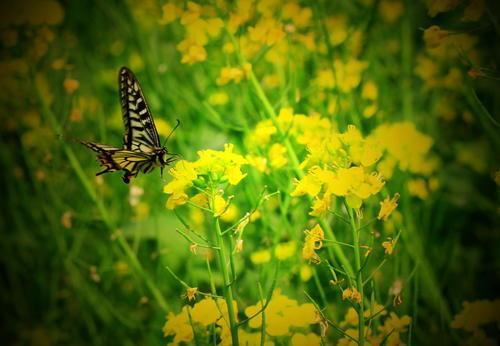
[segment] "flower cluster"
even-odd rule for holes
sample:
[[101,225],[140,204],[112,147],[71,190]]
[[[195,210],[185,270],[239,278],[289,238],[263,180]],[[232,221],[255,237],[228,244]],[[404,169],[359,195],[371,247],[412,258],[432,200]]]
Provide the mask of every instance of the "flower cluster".
[[198,160],[191,162],[183,160],[178,162],[169,172],[173,178],[164,188],[164,192],[170,195],[167,201],[167,209],[173,209],[177,206],[184,204],[188,201],[188,189],[195,186],[203,190],[221,183],[227,183],[231,185],[237,185],[246,175],[241,171],[241,167],[247,163],[246,159],[240,155],[233,152],[234,146],[226,143],[224,151],[204,150],[198,152]]
[[[289,336],[292,340],[292,344],[299,345],[301,340],[310,340],[314,342],[310,345],[320,345],[320,336],[310,332],[308,328],[318,322],[316,309],[313,304],[308,303],[300,304],[295,300],[289,298],[281,293],[277,288],[273,293],[271,300],[264,306],[260,303],[247,307],[244,311],[245,315],[250,319],[248,323],[249,331],[239,328],[239,335],[240,343],[244,345],[259,345],[261,337],[260,330],[263,321],[261,313],[264,307],[265,315],[266,332],[269,337]],[[168,345],[178,345],[182,343],[188,343],[194,341],[194,331],[209,332],[209,327],[215,325],[218,336],[221,340],[220,345],[231,345],[231,339],[230,330],[228,324],[228,313],[226,300],[207,297],[199,301],[192,306],[187,305],[177,314],[170,312],[167,316],[163,330],[164,336],[173,339]],[[233,302],[234,308],[237,312],[237,303]]]
[[319,257],[315,251],[321,249],[324,238],[324,234],[323,230],[319,224],[318,224],[310,230],[304,231],[305,235],[305,239],[304,244],[302,251],[302,255],[303,259],[307,260],[313,263],[318,263],[321,261]]

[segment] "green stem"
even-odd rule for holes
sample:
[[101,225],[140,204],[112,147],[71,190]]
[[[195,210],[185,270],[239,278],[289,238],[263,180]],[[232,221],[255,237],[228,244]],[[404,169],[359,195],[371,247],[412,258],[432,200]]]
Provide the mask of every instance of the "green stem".
[[355,256],[356,283],[356,285],[361,297],[361,301],[359,305],[358,312],[358,346],[364,346],[365,337],[364,330],[365,326],[364,313],[364,303],[363,282],[361,266],[361,260],[359,238],[360,232],[356,224],[352,208],[347,207],[351,223]]
[[[224,237],[223,237],[218,217],[214,217],[214,221],[213,225],[216,236],[217,247],[220,249],[217,249],[219,266],[221,270],[224,282],[223,289],[223,294],[225,298],[228,311],[230,328],[231,332],[232,341],[232,345],[236,346],[239,345],[238,334],[238,324],[237,322],[233,304],[233,293],[231,280],[227,265],[228,262],[227,257],[228,256],[224,242]],[[214,199],[212,199],[212,208],[214,205]],[[232,257],[232,253],[230,251],[228,255]]]
[[[407,10],[403,16],[401,32],[401,59],[403,75],[401,79],[402,101],[403,115],[406,120],[412,119],[413,115],[413,93],[412,88],[413,58],[413,41],[412,22],[411,20],[413,11]],[[407,0],[404,6],[408,9],[412,7],[412,0]]]

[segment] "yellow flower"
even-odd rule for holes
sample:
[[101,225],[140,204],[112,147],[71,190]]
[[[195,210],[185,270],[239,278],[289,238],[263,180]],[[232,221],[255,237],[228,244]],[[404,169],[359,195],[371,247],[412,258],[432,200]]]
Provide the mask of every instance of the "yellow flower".
[[206,60],[207,54],[205,48],[192,38],[188,37],[182,41],[177,45],[177,49],[183,54],[181,61],[181,63],[186,64],[192,64]]
[[300,267],[300,277],[303,282],[305,282],[309,281],[313,274],[311,266],[305,264]]
[[192,186],[192,181],[197,178],[197,174],[194,164],[187,161],[182,160],[177,162],[175,166],[169,170],[170,174],[174,179],[164,186],[164,192],[171,195],[167,201],[167,208],[172,209],[187,202],[188,197],[185,191],[188,187]]
[[272,89],[278,87],[280,84],[280,80],[281,82],[280,76],[277,74],[268,74],[270,75],[266,75],[263,79],[262,82],[265,87]]
[[330,69],[323,69],[318,71],[317,77],[315,78],[314,83],[318,88],[323,89],[333,89],[335,86],[335,77],[332,70]]
[[[205,326],[209,325],[216,322],[220,316],[220,312],[214,299],[210,298],[206,298],[201,300],[195,304],[191,311],[191,316],[194,322],[200,323]],[[220,303],[220,300],[217,302]]]
[[282,27],[281,23],[273,18],[267,17],[259,20],[256,25],[249,28],[248,33],[250,40],[257,42],[261,44],[271,45],[275,44],[279,42],[284,38],[285,34]]
[[380,203],[380,210],[377,219],[386,221],[390,214],[395,210],[398,205],[398,200],[400,196],[397,192],[391,200],[388,196],[381,202]]
[[372,103],[363,109],[363,116],[366,118],[370,118],[375,115],[378,109],[378,107],[376,103]]
[[433,25],[425,30],[423,35],[424,41],[427,47],[431,48],[435,48],[439,46],[443,41],[444,39],[450,35],[450,32],[443,30],[438,26],[437,25]]
[[302,251],[302,258],[316,264],[321,262],[319,256],[314,252],[322,247],[322,243],[324,239],[324,233],[320,225],[318,224],[310,230],[303,231],[306,234],[304,244]]
[[269,250],[261,250],[259,251],[253,252],[250,256],[250,258],[251,262],[257,265],[267,263],[269,262],[271,258],[271,254]]
[[[266,312],[266,330],[269,335],[273,336],[288,335],[290,327],[305,327],[316,322],[316,309],[312,304],[308,303],[299,305],[297,301],[291,299],[281,294],[281,290],[277,289],[273,293],[272,298],[267,307]],[[253,306],[250,306],[245,309],[245,313],[248,317],[253,315],[261,310],[261,304],[260,302]],[[260,313],[249,322],[250,327],[255,328],[259,328],[263,322]]]
[[214,203],[213,208],[214,214],[216,217],[220,217],[222,214],[226,212],[228,207],[228,203],[222,196],[218,195],[216,195],[214,199]]
[[185,296],[188,300],[189,301],[195,300],[198,292],[198,288],[196,287],[188,287],[186,291]]
[[317,173],[320,167],[314,167],[299,181],[294,182],[296,185],[294,191],[292,191],[290,195],[295,197],[300,196],[307,194],[313,197],[319,194],[322,186],[322,182],[319,177]]
[[360,84],[361,80],[361,75],[368,65],[366,62],[351,58],[346,63],[339,59],[334,60],[334,68],[335,68],[338,86],[341,91],[345,93],[349,93]]
[[175,335],[173,342],[177,344],[183,342],[187,343],[193,340],[194,337],[193,330],[189,321],[189,317],[186,306],[184,307],[179,315],[176,315],[170,312],[167,317],[167,320],[163,328],[164,336]]
[[274,144],[273,144],[269,150],[269,161],[272,167],[277,168],[283,167],[283,166],[287,164],[288,160],[287,156],[286,155],[286,149],[282,144],[276,143]]
[[428,14],[430,17],[434,17],[438,14],[443,12],[447,12],[452,10],[459,4],[459,0],[426,0],[426,5],[428,10]]
[[412,319],[409,316],[405,315],[400,318],[393,312],[391,312],[388,318],[386,318],[383,325],[378,328],[381,332],[386,333],[400,333],[405,332],[407,328],[410,324]]
[[163,15],[161,19],[160,20],[160,25],[166,25],[170,23],[179,18],[182,14],[182,9],[171,3],[167,3],[162,7]]
[[450,327],[457,329],[463,329],[470,332],[477,331],[482,326],[492,323],[496,323],[500,322],[500,316],[498,312],[500,311],[500,298],[495,300],[481,300],[470,302],[463,302],[463,308],[461,312],[455,315]]
[[229,100],[229,99],[228,95],[224,92],[215,92],[217,93],[212,93],[209,98],[208,101],[211,105],[226,105]]
[[410,195],[418,197],[421,199],[425,199],[428,197],[429,193],[425,180],[421,179],[414,179],[409,181],[408,181],[407,185]]
[[78,80],[69,78],[67,79],[65,79],[63,84],[64,88],[68,94],[72,94],[73,93],[79,88],[80,84]]
[[382,0],[379,4],[378,10],[382,18],[388,23],[394,23],[401,15],[403,13],[404,7],[402,2],[398,0]]
[[325,24],[327,28],[329,33],[329,37],[331,44],[335,46],[339,45],[344,42],[348,35],[347,19],[345,15],[338,15],[329,17],[325,20]]
[[362,93],[362,97],[368,100],[376,100],[378,96],[378,90],[377,86],[374,82],[370,81],[368,81],[363,84]]
[[275,255],[278,260],[285,260],[293,256],[296,252],[297,246],[296,242],[292,240],[292,241],[287,242],[278,244],[275,249]]
[[358,324],[358,315],[357,311],[353,307],[349,307],[345,315],[344,319],[340,324],[341,327],[352,326],[357,326]]
[[331,196],[326,194],[321,198],[316,197],[311,208],[312,208],[312,210],[309,214],[309,215],[314,216],[320,216],[324,214],[329,210],[331,203]]
[[394,249],[395,242],[393,239],[389,238],[389,239],[385,241],[382,244],[382,246],[385,250],[385,254],[390,255],[393,253],[393,249]]
[[470,0],[468,5],[465,9],[463,14],[462,21],[476,21],[480,19],[485,12],[486,8],[485,4],[485,0]]
[[300,333],[295,333],[292,337],[291,344],[294,346],[300,346],[304,345],[317,346],[321,345],[321,338],[317,335],[313,333],[309,333],[305,335]]
[[224,151],[204,150],[198,152],[199,159],[192,164],[196,167],[198,174],[205,175],[217,176],[220,178],[226,178],[230,185],[237,185],[246,175],[241,172],[241,166],[248,163],[240,154],[233,153],[234,146],[231,144],[225,144]]
[[354,302],[361,303],[362,299],[360,292],[355,288],[350,288],[351,287],[344,289],[344,290],[342,294],[342,299],[345,300],[347,299],[352,301]]
[[217,85],[218,85],[222,86],[227,84],[232,81],[233,81],[238,84],[245,76],[246,75],[244,69],[243,69],[236,67],[225,67],[221,69],[220,74],[217,80],[216,81]]
[[254,167],[260,172],[265,172],[268,170],[267,167],[267,158],[255,155],[248,155],[247,154],[246,159],[250,165]]

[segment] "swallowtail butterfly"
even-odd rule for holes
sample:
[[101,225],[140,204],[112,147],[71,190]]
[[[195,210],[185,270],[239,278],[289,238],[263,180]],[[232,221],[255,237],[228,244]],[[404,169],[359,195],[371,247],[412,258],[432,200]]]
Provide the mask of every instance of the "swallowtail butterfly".
[[[95,175],[100,175],[104,173],[124,170],[123,181],[128,184],[131,178],[136,177],[140,172],[147,173],[151,172],[155,167],[160,167],[162,171],[164,166],[168,165],[177,159],[177,155],[169,153],[167,149],[162,145],[150,111],[140,86],[132,71],[125,67],[121,67],[119,74],[119,91],[120,95],[123,119],[125,130],[123,148],[118,148],[111,146],[85,141],[80,142],[97,153],[97,158],[104,170]],[[174,129],[180,124],[177,119],[177,124]]]

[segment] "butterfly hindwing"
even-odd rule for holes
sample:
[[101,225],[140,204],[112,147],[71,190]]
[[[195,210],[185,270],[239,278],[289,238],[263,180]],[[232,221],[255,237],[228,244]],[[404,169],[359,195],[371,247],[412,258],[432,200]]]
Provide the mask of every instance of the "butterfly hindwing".
[[98,175],[109,172],[121,170],[125,171],[124,181],[128,183],[131,177],[135,177],[140,172],[148,173],[154,169],[153,161],[147,153],[138,152],[125,149],[121,149],[109,146],[91,142],[81,141],[81,143],[98,153],[97,158],[100,163],[105,169],[97,174]]
[[140,86],[133,73],[127,67],[122,67],[119,74],[119,78],[120,94],[123,118],[125,128],[124,141],[124,148],[131,150],[145,152],[151,152],[155,148],[160,148],[160,140],[150,111]]

